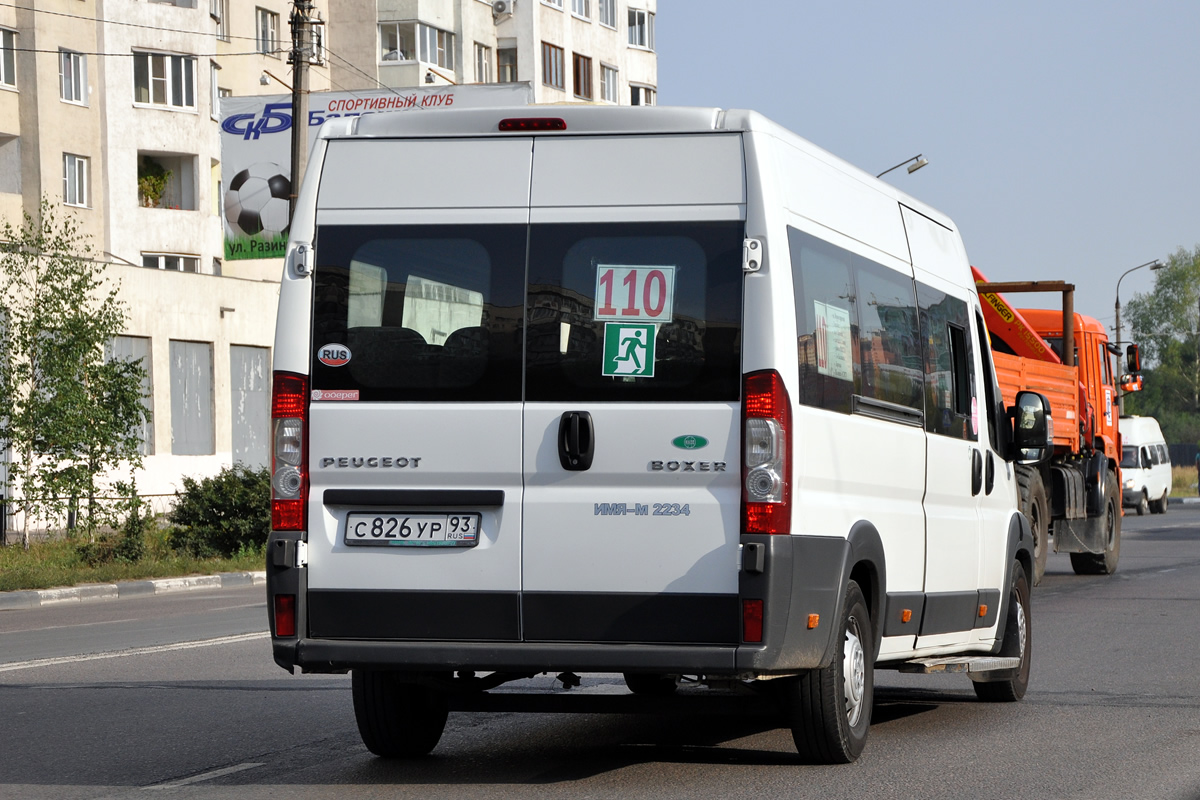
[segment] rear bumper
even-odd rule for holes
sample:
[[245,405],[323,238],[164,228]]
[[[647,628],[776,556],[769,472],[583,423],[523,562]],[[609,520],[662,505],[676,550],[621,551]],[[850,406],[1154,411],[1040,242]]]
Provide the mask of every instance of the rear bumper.
[[[780,675],[830,664],[841,595],[847,574],[850,546],[847,540],[821,537],[745,536],[745,558],[737,595],[488,595],[484,593],[432,593],[417,599],[409,592],[321,592],[307,589],[307,569],[288,564],[286,555],[267,559],[269,610],[279,594],[295,595],[296,637],[276,637],[275,619],[270,619],[274,658],[281,667],[309,672],[341,672],[357,668],[409,671],[598,672],[632,671],[737,676]],[[374,621],[396,616],[376,613],[397,604],[447,608],[446,620],[469,618],[470,625],[448,623],[421,631]],[[742,600],[763,601],[763,642],[741,642]],[[299,535],[274,533],[268,552],[285,554]],[[810,626],[814,615],[824,624]]]

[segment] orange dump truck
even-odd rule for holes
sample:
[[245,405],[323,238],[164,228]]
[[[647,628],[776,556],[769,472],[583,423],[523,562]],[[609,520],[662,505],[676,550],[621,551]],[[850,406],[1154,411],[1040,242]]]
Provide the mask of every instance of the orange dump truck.
[[[1096,319],[1073,312],[1073,285],[1054,281],[990,283],[977,269],[972,268],[984,310],[997,376],[1007,406],[1021,389],[1040,392],[1049,399],[1054,423],[1054,457],[1039,466],[1016,466],[1022,510],[1029,520],[1034,537],[1034,583],[1043,577],[1048,551],[1068,552],[1076,574],[1112,574],[1119,559],[1122,506],[1120,472],[1121,446],[1118,429],[1117,386],[1113,357],[1121,353]],[[1061,292],[1063,299],[1063,310],[1017,309],[1010,305],[1002,292]],[[1127,368],[1131,372],[1138,370],[1136,345],[1130,347]]]

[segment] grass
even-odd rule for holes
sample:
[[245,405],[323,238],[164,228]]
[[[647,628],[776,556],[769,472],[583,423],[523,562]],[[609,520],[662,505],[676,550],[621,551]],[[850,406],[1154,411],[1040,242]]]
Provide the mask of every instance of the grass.
[[[80,550],[86,538],[77,534],[73,539],[59,536],[32,543],[28,552],[19,543],[0,548],[0,591],[41,589],[72,586],[91,583],[108,583],[120,581],[264,570],[264,547],[248,548],[229,558],[199,558],[172,550],[168,543],[168,531],[165,525],[150,524],[143,536],[145,546],[143,557],[135,561],[105,560],[100,563],[89,563]],[[102,541],[97,546],[102,550],[112,545]]]
[[1197,471],[1195,467],[1172,466],[1172,480],[1173,484],[1170,497],[1197,497]]

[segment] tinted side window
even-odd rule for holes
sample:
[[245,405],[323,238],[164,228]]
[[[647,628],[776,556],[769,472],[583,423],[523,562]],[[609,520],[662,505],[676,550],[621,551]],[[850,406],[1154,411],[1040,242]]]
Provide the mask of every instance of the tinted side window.
[[846,251],[789,227],[788,233],[793,275],[797,319],[799,374],[799,402],[811,406],[850,414],[853,395],[859,394],[862,381],[860,355],[858,344],[858,315],[854,274],[854,256]]
[[923,364],[919,338],[919,326],[913,279],[864,259],[856,259],[859,320],[859,343],[863,376],[861,394],[874,399],[918,409],[923,409]]
[[532,401],[736,401],[740,396],[741,379],[742,249],[744,226],[740,222],[688,223],[540,224],[530,228],[526,399]]
[[316,237],[312,389],[357,391],[360,400],[520,401],[520,333],[526,226],[321,226]]
[[799,402],[848,414],[855,407],[855,396],[923,411],[924,379],[919,317],[912,278],[799,231],[788,228],[794,282],[797,319],[800,383]]
[[978,438],[971,425],[971,409],[976,396],[973,349],[969,329],[968,307],[966,302],[918,282],[917,289],[924,357],[925,381],[925,422],[927,431],[973,442]]

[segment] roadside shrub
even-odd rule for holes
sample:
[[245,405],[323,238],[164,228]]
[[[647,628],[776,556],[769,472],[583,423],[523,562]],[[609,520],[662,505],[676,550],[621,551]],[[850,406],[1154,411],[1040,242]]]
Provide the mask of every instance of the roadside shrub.
[[270,478],[268,469],[251,469],[239,463],[214,476],[197,481],[191,478],[183,478],[183,491],[177,494],[177,501],[168,518],[172,525],[170,536],[171,547],[198,557],[228,557],[251,548],[260,550],[265,547],[270,531]]

